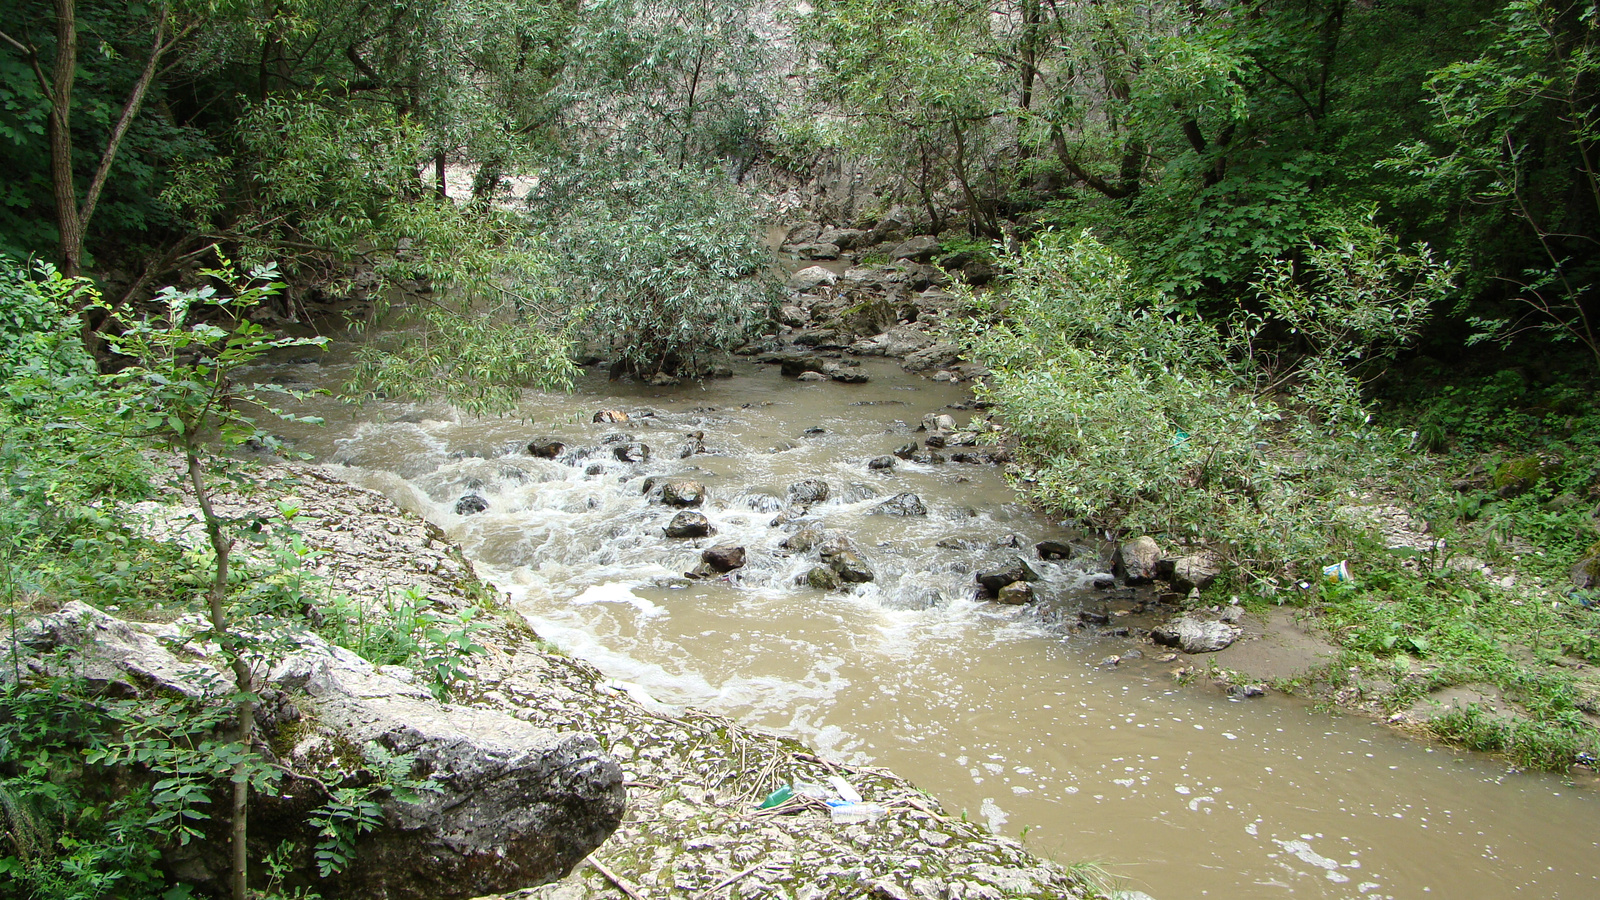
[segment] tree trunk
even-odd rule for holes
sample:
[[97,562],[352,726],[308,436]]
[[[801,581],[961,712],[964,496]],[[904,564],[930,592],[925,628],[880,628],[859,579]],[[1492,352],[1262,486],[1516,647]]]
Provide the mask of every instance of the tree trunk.
[[[223,532],[222,523],[215,513],[198,454],[191,448],[186,453],[188,473],[216,560],[212,583],[208,592],[209,617],[218,643],[229,662],[236,681],[236,739],[247,752],[252,748],[254,726],[253,675],[231,628],[226,609],[230,557],[232,542]],[[233,900],[251,900],[248,885],[249,860],[247,838],[249,781],[246,762],[240,761],[234,767],[231,818],[232,864],[230,879]]]
[[84,224],[80,219],[73,170],[73,142],[70,128],[71,100],[77,61],[77,38],[75,0],[55,0],[57,43],[52,82],[47,88],[51,107],[48,123],[52,185],[58,225],[58,267],[68,278],[81,275],[81,256]]

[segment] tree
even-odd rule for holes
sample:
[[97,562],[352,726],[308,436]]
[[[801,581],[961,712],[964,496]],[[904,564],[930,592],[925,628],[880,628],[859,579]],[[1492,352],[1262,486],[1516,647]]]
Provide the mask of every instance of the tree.
[[[249,900],[248,801],[250,788],[262,780],[251,749],[254,731],[255,683],[249,655],[250,639],[242,633],[228,606],[230,566],[235,543],[229,524],[215,509],[209,468],[227,469],[226,457],[216,448],[233,448],[266,437],[244,411],[249,405],[286,419],[294,417],[265,403],[265,393],[293,393],[274,385],[240,385],[233,380],[239,371],[275,349],[324,345],[326,338],[273,337],[244,314],[279,288],[274,267],[258,267],[242,280],[226,265],[202,274],[225,285],[222,293],[213,285],[187,291],[169,287],[159,293],[160,312],[137,319],[105,306],[106,313],[119,317],[120,330],[108,341],[113,350],[133,361],[112,378],[124,392],[123,414],[137,431],[164,441],[181,455],[213,555],[212,579],[207,594],[211,639],[216,641],[234,676],[235,742],[243,749],[233,768],[231,888],[234,900]],[[207,316],[218,316],[224,324],[208,321]]]
[[80,189],[75,171],[75,137],[73,128],[74,90],[80,65],[78,0],[54,0],[53,35],[54,49],[49,63],[45,62],[42,36],[21,31],[21,38],[0,30],[0,41],[25,57],[48,109],[49,170],[58,236],[57,264],[65,277],[77,277],[82,269],[85,236],[122,143],[169,55],[201,24],[201,18],[187,16],[171,2],[132,6],[128,11],[147,34],[148,48],[143,55],[143,63],[127,92],[115,122],[100,148],[99,158],[86,187]]
[[535,229],[544,235],[555,263],[546,269],[543,292],[567,298],[575,328],[615,351],[622,362],[641,376],[701,373],[706,355],[731,349],[746,341],[753,327],[765,322],[777,297],[768,254],[755,227],[751,198],[719,176],[683,169],[656,155],[644,154],[601,162],[591,159],[546,181],[536,202]]
[[[1479,339],[1506,341],[1533,329],[1556,340],[1579,342],[1600,369],[1600,324],[1591,295],[1600,276],[1600,52],[1600,22],[1592,5],[1558,0],[1513,0],[1490,24],[1493,40],[1481,55],[1439,69],[1427,83],[1436,139],[1409,144],[1391,165],[1420,175],[1432,191],[1461,201],[1470,218],[1466,249],[1502,282],[1521,309],[1471,316]],[[1506,225],[1524,241],[1506,241]]]

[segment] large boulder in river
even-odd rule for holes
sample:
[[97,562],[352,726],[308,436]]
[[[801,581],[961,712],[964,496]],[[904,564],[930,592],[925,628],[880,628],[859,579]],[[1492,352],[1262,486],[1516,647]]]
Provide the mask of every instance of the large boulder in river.
[[631,441],[625,443],[614,445],[612,452],[616,459],[623,462],[641,463],[649,459],[651,452],[650,446],[641,442]]
[[925,263],[932,259],[939,249],[939,242],[937,237],[930,235],[919,235],[908,239],[892,247],[888,252],[888,256],[891,261],[904,259],[920,263]]
[[558,440],[548,439],[537,439],[527,444],[527,452],[533,457],[548,459],[555,459],[561,454],[565,447],[564,443]]
[[1149,584],[1159,577],[1159,565],[1164,556],[1161,546],[1150,536],[1140,536],[1119,546],[1113,557],[1113,573],[1130,585]]
[[819,548],[819,558],[846,583],[864,583],[875,580],[875,573],[865,562],[848,539],[842,536],[828,538]]
[[849,228],[831,228],[824,228],[816,238],[814,242],[832,244],[843,250],[851,250],[861,245],[868,236],[867,232],[859,229]]
[[900,358],[930,346],[935,342],[926,333],[911,325],[895,325],[882,333],[854,342],[851,346],[851,351],[862,355],[885,356]]
[[469,494],[460,498],[456,503],[454,508],[457,515],[465,516],[484,512],[489,509],[489,504],[484,498],[475,494]]
[[986,569],[975,573],[974,579],[990,597],[998,597],[1002,589],[1008,585],[1020,582],[1034,582],[1042,580],[1040,573],[1021,557],[1013,556],[997,567]]
[[702,551],[701,557],[703,563],[716,571],[725,573],[744,566],[746,561],[746,550],[743,546],[727,545],[719,545]]
[[905,356],[902,363],[902,368],[913,373],[920,373],[951,368],[959,364],[961,357],[961,348],[951,343],[938,343],[910,353]]
[[1008,605],[1022,605],[1032,602],[1035,598],[1034,587],[1025,581],[1018,581],[1006,585],[1000,589],[996,596],[998,602]]
[[[372,745],[410,761],[411,775],[434,786],[411,802],[381,798],[377,829],[356,836],[351,866],[318,887],[331,896],[396,900],[453,900],[509,891],[562,878],[619,827],[626,803],[622,770],[590,734],[542,729],[502,712],[436,702],[425,689],[385,673],[349,651],[310,635],[294,634],[256,689],[263,699],[260,722],[262,744],[287,774],[273,791],[251,793],[252,855],[259,859],[287,839],[309,848],[319,839],[305,812],[328,800],[328,790],[360,784],[329,757],[342,760]],[[19,636],[24,680],[67,669],[84,673],[90,690],[101,697],[137,700],[197,695],[200,670],[214,683],[232,681],[214,647],[187,644],[176,626],[125,623],[78,602],[27,627]],[[163,864],[184,883],[218,895],[226,890],[231,860],[225,814],[216,813],[204,838],[169,850]],[[134,786],[145,774],[131,767],[120,776]],[[13,678],[9,659],[0,682]]]
[[1161,645],[1177,647],[1188,653],[1203,653],[1220,651],[1233,643],[1242,633],[1240,626],[1226,622],[1207,620],[1187,615],[1152,629],[1151,636],[1154,642]]
[[689,511],[678,512],[664,528],[664,533],[671,538],[695,538],[709,536],[715,532],[708,519],[700,513]]

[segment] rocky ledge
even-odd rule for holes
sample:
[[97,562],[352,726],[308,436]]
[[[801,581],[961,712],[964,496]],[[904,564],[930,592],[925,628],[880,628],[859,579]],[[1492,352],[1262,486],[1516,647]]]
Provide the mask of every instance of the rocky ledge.
[[[1096,893],[1065,867],[1035,857],[1015,842],[943,813],[935,800],[890,771],[832,763],[792,740],[712,715],[674,710],[544,643],[514,610],[499,607],[454,546],[435,528],[378,496],[305,466],[263,469],[257,481],[270,487],[251,496],[222,498],[229,515],[257,512],[268,521],[283,499],[299,508],[296,529],[333,589],[372,603],[394,590],[410,590],[441,610],[489,605],[489,627],[474,636],[486,651],[474,658],[448,704],[435,702],[407,669],[374,666],[313,636],[303,636],[266,671],[264,732],[279,760],[290,766],[326,750],[374,741],[413,757],[444,789],[415,804],[388,803],[383,828],[358,840],[355,864],[335,888],[345,898],[463,898],[480,895],[576,900],[593,897],[896,898],[936,900],[1091,897]],[[90,672],[124,692],[173,690],[180,671],[215,655],[184,637],[184,624],[133,625],[75,603],[31,625],[28,640],[35,666],[53,649],[78,648]],[[180,498],[173,504],[140,507],[152,533],[193,540],[199,529]],[[294,827],[292,809],[310,807],[306,798],[289,796],[267,830]],[[215,875],[217,861],[201,857],[174,861],[201,882]],[[274,818],[272,800],[263,800],[256,815]]]

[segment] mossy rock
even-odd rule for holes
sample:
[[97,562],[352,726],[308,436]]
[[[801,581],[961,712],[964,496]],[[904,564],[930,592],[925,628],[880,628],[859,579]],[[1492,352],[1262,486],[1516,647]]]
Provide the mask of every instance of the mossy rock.
[[1524,493],[1536,485],[1544,473],[1544,463],[1537,457],[1531,456],[1509,459],[1501,463],[1494,472],[1493,485],[1501,497],[1514,497]]

